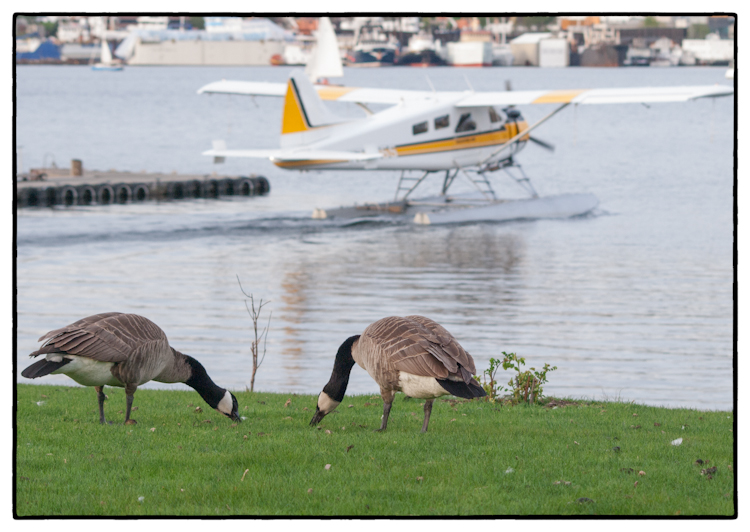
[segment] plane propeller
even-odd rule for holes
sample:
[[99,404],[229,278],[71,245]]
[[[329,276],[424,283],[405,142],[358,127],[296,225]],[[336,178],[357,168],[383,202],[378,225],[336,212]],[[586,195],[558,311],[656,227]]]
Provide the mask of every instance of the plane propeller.
[[530,140],[541,147],[553,153],[555,149],[554,145],[533,136],[529,135],[529,140]]
[[[529,135],[528,138],[533,142],[539,146],[551,152],[554,152],[555,148],[552,144],[542,140],[536,137]],[[517,110],[516,110],[514,105],[511,105],[503,109],[510,120],[517,120],[522,114]],[[512,91],[512,85],[510,80],[505,80],[505,87],[506,91]]]

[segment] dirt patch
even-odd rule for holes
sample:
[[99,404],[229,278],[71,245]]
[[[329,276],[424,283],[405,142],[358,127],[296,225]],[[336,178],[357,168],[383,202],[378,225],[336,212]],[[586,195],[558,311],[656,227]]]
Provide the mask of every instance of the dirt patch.
[[562,399],[552,399],[543,406],[546,408],[562,407],[571,406],[579,406],[580,403],[574,401],[570,401]]

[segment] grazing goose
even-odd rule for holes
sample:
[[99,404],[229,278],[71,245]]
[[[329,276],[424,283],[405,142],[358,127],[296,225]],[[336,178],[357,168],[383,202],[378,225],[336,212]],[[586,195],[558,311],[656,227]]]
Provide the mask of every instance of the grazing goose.
[[152,380],[165,383],[182,382],[195,389],[210,406],[235,421],[240,421],[237,401],[233,394],[215,384],[198,361],[171,348],[164,332],[153,322],[139,315],[111,312],[89,316],[63,328],[51,331],[38,340],[45,342],[40,349],[30,354],[31,357],[46,355],[44,359],[36,362],[22,371],[22,376],[32,379],[51,374],[65,374],[83,386],[94,386],[98,397],[100,423],[106,423],[103,406],[105,398],[103,387],[107,385],[125,387],[127,408],[125,424],[136,424],[135,420],[130,419],[133,396],[138,386]]
[[395,392],[400,391],[411,397],[426,399],[422,431],[426,433],[434,399],[440,396],[450,394],[469,399],[487,395],[472,376],[476,371],[473,359],[447,330],[432,320],[421,316],[386,317],[368,326],[362,334],[348,338],[339,348],[331,377],[319,396],[316,411],[310,424],[314,425],[338,406],[343,399],[351,370],[355,362],[365,369],[379,385],[384,403],[383,418],[379,431],[385,431]]

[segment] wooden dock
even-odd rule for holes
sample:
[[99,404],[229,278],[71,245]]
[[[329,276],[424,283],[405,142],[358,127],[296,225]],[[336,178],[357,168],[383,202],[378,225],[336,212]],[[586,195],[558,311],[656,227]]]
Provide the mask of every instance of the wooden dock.
[[270,193],[270,185],[265,177],[256,175],[244,176],[197,175],[172,173],[168,174],[160,173],[84,170],[79,162],[74,160],[70,169],[50,168],[34,169],[26,175],[19,175],[16,181],[16,208],[86,205],[100,205],[134,203],[152,200],[178,200],[200,198],[218,198],[222,196],[243,196],[264,195]]

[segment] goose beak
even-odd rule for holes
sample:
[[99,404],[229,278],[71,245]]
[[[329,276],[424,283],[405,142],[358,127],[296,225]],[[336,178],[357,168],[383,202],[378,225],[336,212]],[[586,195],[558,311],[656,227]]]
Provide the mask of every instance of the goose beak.
[[310,425],[313,426],[317,425],[322,419],[326,414],[321,411],[319,407],[316,407],[316,410],[314,415],[310,422]]
[[231,419],[237,422],[242,422],[241,416],[239,415],[238,411],[234,411],[231,416]]

